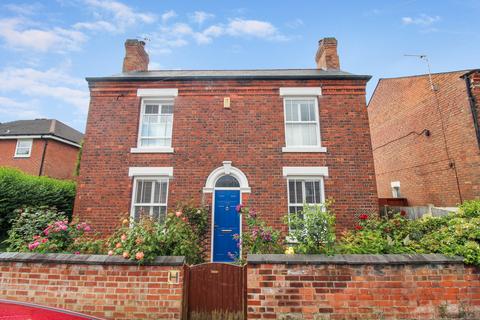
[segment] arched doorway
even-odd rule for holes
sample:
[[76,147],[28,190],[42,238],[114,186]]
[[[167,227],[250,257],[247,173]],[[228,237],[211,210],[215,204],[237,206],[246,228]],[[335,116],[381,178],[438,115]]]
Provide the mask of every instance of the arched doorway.
[[211,257],[213,262],[233,262],[241,253],[241,249],[238,245],[238,241],[235,239],[235,235],[241,235],[242,230],[241,215],[237,210],[237,206],[242,203],[242,193],[250,193],[250,188],[246,177],[240,169],[231,166],[231,161],[224,161],[223,166],[216,169],[210,174],[203,189],[204,193],[212,193],[212,225],[211,248]]

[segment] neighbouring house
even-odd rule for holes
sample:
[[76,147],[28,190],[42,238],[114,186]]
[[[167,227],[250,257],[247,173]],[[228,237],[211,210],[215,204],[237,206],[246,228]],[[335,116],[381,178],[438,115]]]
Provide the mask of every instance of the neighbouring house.
[[123,73],[113,76],[88,78],[91,98],[74,215],[88,221],[105,234],[113,232],[126,211],[136,220],[143,213],[161,219],[179,203],[191,201],[211,207],[211,260],[216,261],[230,261],[229,253],[239,253],[233,235],[242,232],[242,218],[234,209],[240,202],[258,211],[271,226],[289,232],[283,217],[289,212],[299,212],[305,203],[316,204],[331,198],[336,200],[332,207],[336,214],[338,230],[353,227],[357,214],[379,210],[365,97],[365,86],[371,76],[351,74],[340,70],[336,38],[325,38],[320,41],[316,57],[317,69],[234,70],[148,70],[149,58],[142,41],[126,40]]
[[429,75],[409,76],[396,78],[380,79],[368,106],[378,194],[380,198],[406,198],[410,206],[419,206],[432,205],[442,207],[452,207],[466,200],[480,198],[480,131],[479,127],[480,103],[480,70],[446,72]]
[[4,123],[0,123],[0,166],[4,166],[17,168],[31,175],[44,176],[61,179],[73,179],[78,154],[83,138],[83,134],[61,122],[54,119],[36,119],[34,120],[22,120]]

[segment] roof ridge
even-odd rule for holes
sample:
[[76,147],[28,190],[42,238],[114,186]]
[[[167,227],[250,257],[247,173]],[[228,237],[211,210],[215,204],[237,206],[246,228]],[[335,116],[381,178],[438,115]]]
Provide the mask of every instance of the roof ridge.
[[51,124],[49,130],[50,133],[55,133],[56,123],[56,119],[52,119],[51,122]]
[[[404,76],[379,78],[379,81],[384,80],[404,79],[407,78],[424,77],[430,75],[427,73],[422,74],[408,75]],[[448,74],[452,73],[456,73],[465,72],[465,73],[476,70],[477,69],[474,68],[470,69],[466,69],[447,71],[443,72],[439,72],[429,73],[432,75]]]

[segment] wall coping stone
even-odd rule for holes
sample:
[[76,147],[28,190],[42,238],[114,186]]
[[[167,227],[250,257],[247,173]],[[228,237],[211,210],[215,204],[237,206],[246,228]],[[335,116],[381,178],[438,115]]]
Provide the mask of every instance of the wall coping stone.
[[339,254],[330,256],[326,255],[311,255],[295,254],[291,255],[279,254],[247,254],[247,260],[248,264],[262,264],[311,265],[337,264],[346,265],[400,265],[411,264],[415,265],[434,264],[463,264],[463,258],[458,256],[448,256],[441,254]]
[[[6,252],[0,252],[0,262],[12,262],[35,263],[45,263],[68,264],[97,265],[138,265],[137,262],[125,259],[119,256],[98,255],[88,254],[73,254],[51,253],[46,254],[32,253]],[[182,266],[185,262],[185,257],[181,256],[158,256],[154,261],[143,264],[149,266]]]

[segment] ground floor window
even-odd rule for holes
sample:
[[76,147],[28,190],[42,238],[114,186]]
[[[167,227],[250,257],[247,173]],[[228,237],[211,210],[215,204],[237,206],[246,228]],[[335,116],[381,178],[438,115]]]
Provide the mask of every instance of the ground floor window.
[[[288,179],[288,210],[289,214],[294,214],[292,213],[301,214],[304,204],[320,204],[324,202],[323,180],[320,176],[320,178],[304,179]],[[289,225],[290,232],[291,230]]]
[[167,209],[168,186],[169,178],[157,177],[136,177],[134,180],[134,186],[132,212],[132,216],[135,221],[139,220],[141,216],[146,215],[163,222],[165,220]]

